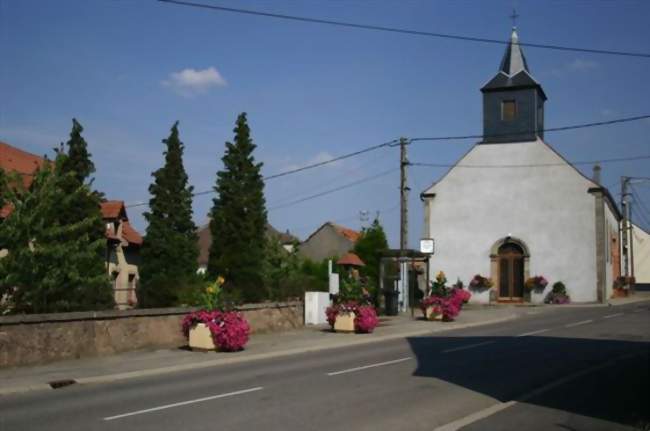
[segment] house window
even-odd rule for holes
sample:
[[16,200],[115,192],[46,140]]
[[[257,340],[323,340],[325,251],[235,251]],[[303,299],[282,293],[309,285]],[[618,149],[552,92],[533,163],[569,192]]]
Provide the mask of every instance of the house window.
[[501,117],[502,121],[513,121],[517,114],[517,108],[515,100],[503,100],[501,107]]

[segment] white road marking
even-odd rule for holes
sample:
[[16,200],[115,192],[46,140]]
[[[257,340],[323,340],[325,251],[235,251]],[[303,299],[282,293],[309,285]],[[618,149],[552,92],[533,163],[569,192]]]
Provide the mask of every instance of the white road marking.
[[551,329],[540,329],[542,330],[538,330],[521,334],[514,336],[517,337],[523,337],[538,334],[546,332],[550,330]]
[[109,421],[126,417],[143,414],[166,409],[197,403],[208,401],[216,399],[239,395],[262,390],[264,387],[256,387],[248,389],[226,393],[207,397],[191,400],[175,403],[147,409],[125,413],[118,415],[103,418],[104,421]]
[[604,319],[607,319],[623,315],[625,313],[616,313],[614,314],[603,316]]
[[394,360],[378,363],[362,366],[344,370],[327,373],[327,376],[333,376],[353,372],[382,366],[394,364],[410,360],[413,359],[410,357],[407,357]]
[[463,346],[455,348],[444,350],[443,349],[442,353],[447,353],[464,350],[486,345],[495,343],[497,341],[484,341],[486,342],[477,343]]
[[594,321],[590,319],[588,320],[586,320],[570,324],[565,325],[566,329],[567,328],[573,327],[586,324],[591,323]]
[[502,403],[498,403],[457,420],[436,428],[434,431],[456,431],[468,425],[490,416],[514,405],[518,403],[515,400]]
[[579,371],[559,379],[526,394],[517,399],[506,402],[500,402],[482,410],[473,413],[457,420],[436,428],[434,431],[456,431],[464,427],[508,408],[520,402],[524,402],[532,398],[571,381],[604,368],[608,367],[621,360],[627,359],[636,356],[637,352],[632,354],[627,354],[606,362],[584,370]]

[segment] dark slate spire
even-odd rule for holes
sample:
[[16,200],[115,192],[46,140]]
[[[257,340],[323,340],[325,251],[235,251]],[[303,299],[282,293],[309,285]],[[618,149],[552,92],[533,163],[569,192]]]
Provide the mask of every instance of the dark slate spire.
[[518,35],[515,27],[513,27],[511,37],[500,66],[500,71],[509,76],[513,76],[525,69],[526,73],[530,73],[522,50],[518,40]]
[[531,76],[527,63],[520,45],[516,27],[513,27],[511,36],[497,74],[481,88],[483,95],[483,113],[484,143],[525,142],[543,138],[544,124],[544,104],[546,96],[540,84]]

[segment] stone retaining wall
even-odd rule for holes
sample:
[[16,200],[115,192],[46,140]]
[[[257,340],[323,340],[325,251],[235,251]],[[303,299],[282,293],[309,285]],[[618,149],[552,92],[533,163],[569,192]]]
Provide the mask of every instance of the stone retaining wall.
[[[100,356],[141,349],[170,348],[186,345],[186,341],[181,332],[181,322],[184,315],[194,309],[184,308],[154,309],[44,314],[5,316],[0,317],[0,367],[40,364],[66,359]],[[292,303],[262,304],[250,304],[240,307],[251,327],[253,334],[267,332],[287,330],[304,326],[304,305],[300,302]]]

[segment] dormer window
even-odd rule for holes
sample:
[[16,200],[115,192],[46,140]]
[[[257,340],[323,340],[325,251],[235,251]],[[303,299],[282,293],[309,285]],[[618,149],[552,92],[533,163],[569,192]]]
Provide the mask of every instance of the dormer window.
[[501,121],[512,121],[516,118],[517,112],[517,106],[515,100],[503,100],[501,107]]

